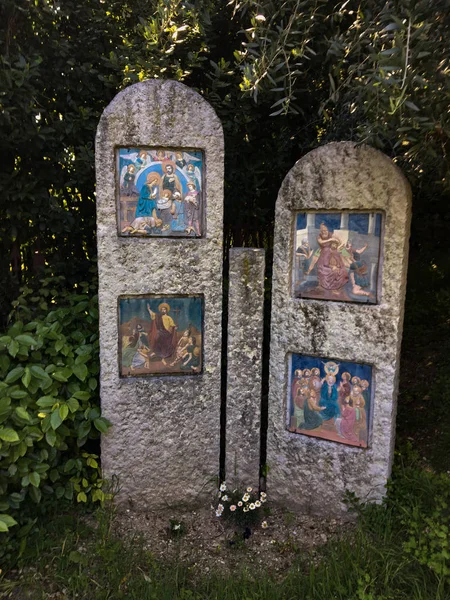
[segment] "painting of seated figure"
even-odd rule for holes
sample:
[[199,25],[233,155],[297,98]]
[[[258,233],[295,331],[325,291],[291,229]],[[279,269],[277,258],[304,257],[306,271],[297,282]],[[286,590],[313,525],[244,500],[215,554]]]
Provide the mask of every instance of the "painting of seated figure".
[[319,212],[297,213],[294,237],[293,281],[294,297],[362,303],[377,303],[380,293],[378,282],[380,270],[380,244],[382,224],[382,213],[347,212],[333,213]]
[[117,174],[119,194],[118,219],[118,228],[120,236],[169,237],[202,237],[203,203],[203,154],[200,150],[182,149],[173,150],[165,148],[118,148],[117,153]]
[[130,377],[156,375],[199,375],[202,371],[203,307],[203,298],[199,296],[163,296],[147,295],[145,296],[128,296],[119,298],[119,363],[120,377]]
[[368,447],[369,427],[372,410],[372,367],[364,364],[340,361],[297,354],[292,354],[290,358],[290,370],[291,380],[288,404],[288,422],[287,427],[289,431],[345,444],[364,448]]

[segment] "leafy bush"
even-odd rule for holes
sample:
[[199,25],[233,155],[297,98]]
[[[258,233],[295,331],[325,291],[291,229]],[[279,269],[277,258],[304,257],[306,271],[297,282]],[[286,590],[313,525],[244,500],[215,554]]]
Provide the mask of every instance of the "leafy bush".
[[52,501],[103,502],[105,496],[97,454],[92,453],[90,440],[97,440],[101,432],[106,432],[110,424],[100,415],[98,388],[98,317],[96,284],[84,282],[67,291],[64,277],[50,277],[42,280],[38,291],[23,287],[20,297],[15,301],[9,328],[0,340],[0,532],[6,532],[20,521],[19,537],[26,535],[32,526],[33,505],[40,505],[40,511],[45,513],[45,505]]

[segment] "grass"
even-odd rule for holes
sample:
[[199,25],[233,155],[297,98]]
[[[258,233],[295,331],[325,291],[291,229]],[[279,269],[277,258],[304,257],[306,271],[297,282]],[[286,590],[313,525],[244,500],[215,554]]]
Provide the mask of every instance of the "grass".
[[189,564],[157,562],[140,537],[127,540],[115,538],[111,530],[111,511],[101,510],[92,525],[86,524],[92,520],[80,514],[60,515],[40,524],[39,530],[30,538],[17,566],[3,573],[0,582],[0,597],[37,600],[62,599],[103,600],[122,599],[151,600],[332,600],[448,600],[450,596],[450,563],[447,557],[449,516],[446,502],[450,500],[450,481],[446,475],[435,475],[422,470],[409,457],[397,456],[396,472],[384,506],[361,506],[353,500],[354,507],[359,513],[358,526],[323,547],[319,561],[303,557],[280,578],[275,579],[266,573],[244,570],[232,576],[225,576],[211,565],[211,574],[205,575]]

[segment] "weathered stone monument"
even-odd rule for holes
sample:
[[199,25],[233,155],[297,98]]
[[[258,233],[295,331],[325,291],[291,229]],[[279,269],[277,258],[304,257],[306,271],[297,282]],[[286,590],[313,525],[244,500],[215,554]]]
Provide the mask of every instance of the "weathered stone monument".
[[114,425],[102,441],[102,463],[106,477],[118,476],[120,490],[118,501],[140,509],[199,504],[204,492],[215,487],[219,464],[221,364],[223,188],[223,134],[220,122],[210,105],[196,92],[177,82],[154,80],[136,84],[119,93],[105,110],[98,126],[96,148],[101,384],[102,412]]
[[410,222],[410,188],[404,176],[388,157],[369,147],[343,142],[321,147],[309,153],[294,166],[284,180],[277,199],[274,250],[267,463],[269,467],[268,491],[271,498],[294,510],[328,514],[345,510],[343,502],[346,491],[353,492],[363,500],[380,500],[384,494],[393,456],[397,389]]
[[226,478],[231,487],[243,490],[249,486],[257,490],[259,483],[260,457],[262,364],[265,256],[265,250],[250,248],[231,248],[230,253],[228,319],[227,378],[226,411]]

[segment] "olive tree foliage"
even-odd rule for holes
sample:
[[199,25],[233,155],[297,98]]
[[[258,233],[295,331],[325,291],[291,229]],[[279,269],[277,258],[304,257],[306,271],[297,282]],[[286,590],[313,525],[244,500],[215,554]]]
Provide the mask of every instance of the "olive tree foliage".
[[[250,24],[245,31],[246,41],[235,56],[242,73],[241,89],[257,101],[261,94],[273,96],[272,116],[295,114],[310,121],[318,120],[318,142],[349,138],[375,146],[391,155],[405,171],[412,183],[421,217],[435,210],[440,213],[439,201],[447,197],[450,189],[449,166],[450,102],[450,0],[370,0],[363,2],[352,1],[292,0],[278,1],[232,0],[235,15],[245,16]],[[313,85],[321,97],[316,113],[304,115],[303,96]]]
[[9,313],[9,301],[17,295],[18,285],[27,281],[44,262],[74,281],[89,269],[89,263],[96,255],[94,145],[95,132],[101,112],[117,92],[125,86],[147,77],[165,77],[181,79],[190,72],[204,43],[197,10],[208,2],[155,1],[137,0],[127,3],[119,1],[85,0],[78,2],[74,0],[4,0],[0,6],[0,213],[0,302],[3,314]]
[[125,86],[152,77],[177,79],[198,90],[214,107],[223,123],[226,143],[225,226],[227,244],[271,247],[274,202],[282,179],[297,159],[315,146],[332,140],[349,139],[374,145],[394,157],[405,170],[415,189],[415,230],[424,229],[420,244],[437,237],[427,235],[430,219],[437,230],[447,214],[445,196],[448,192],[449,72],[448,60],[450,0],[340,2],[317,0],[104,0],[4,0],[0,7],[0,303],[4,314],[20,283],[25,283],[44,262],[74,282],[85,275],[95,254],[95,202],[94,135],[101,112],[116,93]]

